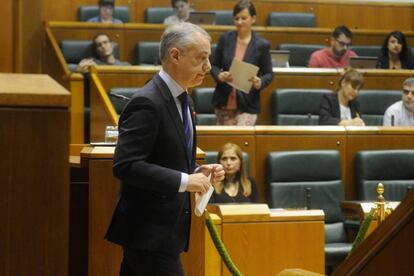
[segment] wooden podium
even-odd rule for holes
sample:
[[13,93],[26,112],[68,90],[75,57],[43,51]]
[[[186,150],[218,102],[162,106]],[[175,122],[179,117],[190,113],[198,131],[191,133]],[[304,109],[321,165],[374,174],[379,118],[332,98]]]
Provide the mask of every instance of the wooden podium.
[[70,130],[70,119],[69,115],[70,95],[65,89],[48,76],[44,75],[0,74],[0,150],[2,159],[0,167],[0,275],[31,275],[35,276],[54,275],[68,275],[69,211],[69,166],[68,162]]
[[[265,204],[251,205],[213,205],[209,207],[220,235],[231,256],[244,275],[272,275],[286,268],[302,268],[317,272],[324,273],[324,213],[320,210],[314,210],[310,211],[300,210],[293,211],[271,210]],[[104,240],[104,236],[110,221],[119,188],[119,181],[112,176],[112,167],[113,147],[85,147],[81,152],[81,163],[88,171],[89,185],[88,270],[88,276],[118,275],[122,254],[121,248]],[[196,217],[192,211],[192,223],[189,252],[182,254],[181,258],[186,275],[230,275],[217,252],[206,227],[204,217]],[[204,155],[201,151],[197,153],[197,159],[202,160]]]

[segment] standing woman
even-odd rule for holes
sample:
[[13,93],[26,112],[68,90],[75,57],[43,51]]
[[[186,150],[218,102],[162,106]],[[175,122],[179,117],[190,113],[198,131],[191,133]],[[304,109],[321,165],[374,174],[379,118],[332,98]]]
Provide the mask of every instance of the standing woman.
[[[260,91],[264,88],[269,85],[272,80],[273,76],[270,52],[270,45],[268,41],[259,37],[252,31],[252,27],[256,19],[256,10],[253,4],[249,1],[242,0],[236,4],[233,10],[234,22],[236,26],[237,30],[228,32],[222,34],[217,45],[213,60],[211,73],[217,84],[213,96],[213,103],[215,110],[218,125],[254,125],[257,119],[257,115],[260,111]],[[235,89],[227,83],[232,81],[232,77],[229,71],[233,58],[255,65],[259,67],[258,75],[249,79],[252,83],[252,88],[248,94]]]
[[360,89],[363,85],[363,75],[353,68],[345,68],[343,74],[338,83],[338,88],[336,93],[323,94],[320,106],[319,119],[319,125],[357,126],[364,126],[365,124],[360,116],[359,105],[356,99]]
[[223,181],[214,183],[214,191],[210,200],[210,203],[223,203],[258,202],[258,194],[256,184],[253,178],[247,175],[246,164],[243,158],[241,149],[238,145],[231,143],[226,143],[221,148],[218,154],[217,162],[223,166],[225,173],[225,178]]
[[406,39],[403,33],[399,31],[393,31],[386,37],[382,46],[381,51],[381,55],[378,59],[377,68],[388,69],[414,69],[414,63],[411,56],[409,48],[408,48]]

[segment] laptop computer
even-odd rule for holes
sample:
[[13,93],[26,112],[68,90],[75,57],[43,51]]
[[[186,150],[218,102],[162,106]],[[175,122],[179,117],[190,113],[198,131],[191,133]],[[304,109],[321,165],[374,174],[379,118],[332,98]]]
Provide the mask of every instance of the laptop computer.
[[188,22],[195,24],[210,25],[214,25],[215,23],[215,16],[216,16],[215,12],[200,12],[192,11],[191,13],[190,11]]
[[288,50],[270,50],[270,52],[272,64],[273,67],[289,67],[289,61],[290,51]]
[[363,69],[371,69],[376,68],[377,61],[378,59],[377,57],[367,56],[359,56],[357,57],[350,57],[349,64],[352,68]]

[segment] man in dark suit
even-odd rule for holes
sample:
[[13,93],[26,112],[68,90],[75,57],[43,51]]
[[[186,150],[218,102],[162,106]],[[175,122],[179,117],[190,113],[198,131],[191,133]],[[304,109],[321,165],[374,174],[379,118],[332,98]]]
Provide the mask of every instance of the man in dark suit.
[[185,101],[191,101],[187,93],[187,88],[199,85],[212,68],[209,61],[210,49],[210,36],[198,26],[188,23],[179,23],[167,28],[161,38],[160,53],[162,68],[160,72],[134,96],[124,109],[119,121],[119,137],[114,156],[114,175],[121,180],[120,196],[110,225],[106,237],[109,241],[122,245],[124,252],[124,258],[122,262],[120,275],[184,275],[178,254],[188,248],[190,225],[190,192],[205,193],[211,185],[207,176],[212,172],[212,181],[223,180],[224,171],[221,165],[206,165],[196,168],[195,160],[196,144],[196,134],[192,113]]

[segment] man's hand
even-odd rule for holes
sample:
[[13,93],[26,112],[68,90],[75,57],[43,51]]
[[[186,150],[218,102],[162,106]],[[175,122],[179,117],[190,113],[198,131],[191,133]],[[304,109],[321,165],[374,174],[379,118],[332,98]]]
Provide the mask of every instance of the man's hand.
[[196,173],[194,174],[190,174],[188,179],[188,183],[186,191],[191,192],[197,192],[201,194],[202,195],[206,193],[211,185],[207,176],[202,173]]
[[211,178],[210,180],[212,184],[215,183],[220,182],[224,180],[225,172],[222,165],[220,164],[210,164],[208,165],[204,165],[200,166],[199,171],[208,177],[211,173]]
[[76,72],[84,73],[88,72],[89,67],[96,64],[93,60],[92,58],[88,58],[81,60],[76,69]]

